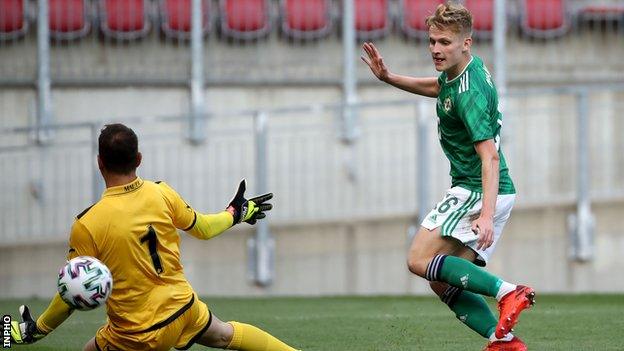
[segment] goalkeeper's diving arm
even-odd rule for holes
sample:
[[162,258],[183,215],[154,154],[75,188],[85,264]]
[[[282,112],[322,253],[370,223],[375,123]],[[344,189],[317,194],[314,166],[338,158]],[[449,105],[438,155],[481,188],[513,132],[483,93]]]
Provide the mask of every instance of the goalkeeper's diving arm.
[[243,196],[246,189],[246,181],[243,179],[240,183],[235,195],[228,205],[225,211],[215,214],[202,214],[195,212],[195,218],[187,232],[200,239],[210,239],[220,234],[234,225],[241,222],[245,222],[254,225],[258,220],[266,217],[265,212],[272,209],[272,205],[265,202],[274,197],[272,193],[265,194],[248,199]]
[[28,344],[36,342],[47,335],[65,321],[72,313],[73,309],[63,301],[57,292],[49,305],[42,315],[38,318],[36,322],[33,319],[27,306],[23,305],[19,307],[21,322],[16,321],[12,321],[11,330],[11,339],[18,344]]

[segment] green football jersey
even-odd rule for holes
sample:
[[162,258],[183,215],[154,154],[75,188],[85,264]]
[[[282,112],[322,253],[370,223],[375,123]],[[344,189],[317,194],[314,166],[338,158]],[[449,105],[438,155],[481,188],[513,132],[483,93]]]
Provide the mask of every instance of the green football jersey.
[[451,168],[452,186],[460,186],[473,191],[482,192],[481,160],[474,147],[474,143],[484,140],[493,139],[498,150],[500,159],[499,168],[499,194],[512,194],[516,192],[509,174],[505,159],[500,148],[500,132],[502,125],[502,115],[498,110],[498,96],[490,74],[480,58],[476,56],[472,56],[471,60],[462,73],[448,82],[446,72],[442,73],[438,79],[440,90],[437,100],[438,134],[442,148],[450,162]]

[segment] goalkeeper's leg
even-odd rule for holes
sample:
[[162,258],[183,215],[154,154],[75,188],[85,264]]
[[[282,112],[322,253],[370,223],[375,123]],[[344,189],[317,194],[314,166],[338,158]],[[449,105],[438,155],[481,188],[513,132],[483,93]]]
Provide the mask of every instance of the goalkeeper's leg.
[[211,325],[197,341],[200,344],[211,347],[225,349],[247,351],[298,351],[264,331],[252,325],[232,321],[227,323],[220,321],[213,313]]

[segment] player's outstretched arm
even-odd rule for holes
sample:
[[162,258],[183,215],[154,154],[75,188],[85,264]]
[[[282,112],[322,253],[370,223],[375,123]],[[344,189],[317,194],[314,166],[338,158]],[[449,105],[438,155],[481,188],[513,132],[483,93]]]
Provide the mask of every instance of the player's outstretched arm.
[[361,56],[362,61],[368,65],[374,75],[380,80],[403,90],[416,94],[429,97],[437,97],[439,93],[440,88],[436,77],[429,77],[419,78],[394,74],[388,69],[383,60],[383,58],[376,47],[372,43],[368,42],[362,45],[367,57]]
[[20,344],[30,344],[35,342],[43,338],[46,334],[38,330],[36,323],[33,319],[30,313],[29,308],[25,305],[20,305],[19,310],[20,318],[21,322],[15,321],[11,321],[11,339],[13,343]]
[[19,307],[21,322],[16,321],[12,321],[11,330],[11,340],[17,344],[28,344],[33,343],[41,339],[57,327],[69,317],[73,311],[66,303],[62,301],[58,292],[50,303],[47,309],[35,322],[27,305],[23,305]]
[[272,205],[265,202],[274,197],[272,193],[265,194],[248,199],[243,196],[246,189],[246,181],[243,179],[240,183],[235,195],[228,205],[225,211],[214,214],[204,214],[196,213],[194,222],[189,229],[185,229],[188,233],[200,239],[206,240],[215,237],[234,225],[241,222],[245,222],[254,225],[258,220],[266,217],[266,211],[272,210]]

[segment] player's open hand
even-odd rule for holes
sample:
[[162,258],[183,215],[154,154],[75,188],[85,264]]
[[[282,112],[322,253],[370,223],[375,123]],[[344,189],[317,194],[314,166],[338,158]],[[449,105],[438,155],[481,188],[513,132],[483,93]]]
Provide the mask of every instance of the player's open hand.
[[265,218],[266,216],[265,212],[272,209],[272,204],[265,202],[272,198],[274,194],[270,193],[257,196],[250,199],[247,199],[243,196],[246,189],[246,181],[244,178],[240,183],[236,193],[234,197],[229,204],[226,210],[232,214],[233,218],[233,225],[237,224],[241,222],[245,222],[253,225],[260,219]]
[[373,44],[369,42],[365,42],[362,47],[366,53],[367,57],[361,56],[362,61],[366,63],[377,78],[382,81],[387,81],[389,75],[389,71],[383,61],[383,58],[377,49]]
[[472,222],[472,231],[478,235],[477,244],[477,249],[479,250],[483,249],[484,250],[488,248],[493,244],[494,236],[494,232],[493,219],[481,216]]

